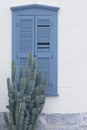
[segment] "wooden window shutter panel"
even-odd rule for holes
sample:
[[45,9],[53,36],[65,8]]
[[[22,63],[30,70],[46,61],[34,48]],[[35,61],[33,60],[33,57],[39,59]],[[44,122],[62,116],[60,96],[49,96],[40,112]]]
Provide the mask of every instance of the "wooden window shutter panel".
[[32,16],[19,16],[18,19],[18,69],[20,65],[25,66],[27,63],[27,55],[30,50],[33,54],[34,52],[33,53],[34,47],[34,17]]
[[52,52],[52,39],[51,41],[52,36],[51,25],[51,20],[52,20],[50,16],[36,16],[35,19],[36,17],[35,22],[35,46],[36,44],[35,50],[37,51],[35,51],[37,58],[37,69],[42,69],[43,73],[43,78],[47,77],[48,81],[48,83],[46,91],[46,95],[51,95],[52,93],[52,81],[53,83],[52,78],[52,60],[51,56]]

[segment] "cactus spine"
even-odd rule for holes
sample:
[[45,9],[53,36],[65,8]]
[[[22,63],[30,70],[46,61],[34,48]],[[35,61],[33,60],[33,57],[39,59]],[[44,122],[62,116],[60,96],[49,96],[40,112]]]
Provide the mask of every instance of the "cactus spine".
[[36,125],[37,119],[42,109],[44,104],[45,98],[44,92],[47,85],[47,79],[45,79],[42,83],[42,72],[41,70],[37,72],[36,71],[36,59],[34,58],[32,58],[32,54],[31,51],[28,55],[28,63],[25,68],[22,66],[20,66],[19,73],[19,78],[17,83],[16,78],[16,66],[14,60],[12,63],[12,77],[11,81],[9,77],[7,80],[8,92],[9,101],[9,105],[7,107],[9,110],[9,118],[7,114],[8,113],[4,113],[4,117],[6,122],[8,125],[8,130],[34,130]]

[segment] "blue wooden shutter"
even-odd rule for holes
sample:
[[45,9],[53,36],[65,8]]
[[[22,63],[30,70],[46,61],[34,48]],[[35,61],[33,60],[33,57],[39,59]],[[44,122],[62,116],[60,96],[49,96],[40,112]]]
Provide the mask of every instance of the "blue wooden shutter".
[[18,19],[18,69],[20,65],[26,66],[25,65],[27,62],[27,55],[29,51],[32,51],[33,54],[34,46],[34,17],[32,16],[19,16]]
[[52,21],[51,16],[36,16],[35,19],[35,44],[36,42],[35,46],[36,44],[35,49],[35,53],[37,57],[37,69],[42,69],[43,73],[43,78],[46,77],[48,78],[48,83],[46,91],[46,95],[51,95],[52,91],[53,82],[52,79],[52,28],[51,24],[52,26]]

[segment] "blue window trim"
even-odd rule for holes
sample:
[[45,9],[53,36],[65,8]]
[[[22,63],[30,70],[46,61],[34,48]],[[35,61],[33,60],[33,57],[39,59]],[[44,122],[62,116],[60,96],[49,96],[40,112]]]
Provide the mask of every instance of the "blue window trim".
[[[19,15],[51,15],[53,20],[53,45],[52,50],[53,48],[53,82],[54,80],[53,84],[53,87],[51,91],[52,92],[45,96],[58,96],[58,76],[57,72],[58,66],[57,59],[58,61],[57,55],[58,57],[58,49],[57,51],[58,45],[58,30],[57,32],[58,26],[58,13],[59,7],[49,6],[42,5],[36,4],[30,4],[32,5],[27,5],[21,6],[11,7],[12,13],[12,59],[16,60],[17,58],[17,53],[18,55],[17,49],[18,51],[17,44],[18,44],[17,41],[17,23],[18,25],[17,20]],[[42,11],[38,11],[39,8]]]
[[28,5],[24,5],[12,7],[10,9],[13,11],[24,10],[34,8],[44,9],[56,11],[60,9],[59,7],[51,6],[46,5],[34,4],[30,4]]

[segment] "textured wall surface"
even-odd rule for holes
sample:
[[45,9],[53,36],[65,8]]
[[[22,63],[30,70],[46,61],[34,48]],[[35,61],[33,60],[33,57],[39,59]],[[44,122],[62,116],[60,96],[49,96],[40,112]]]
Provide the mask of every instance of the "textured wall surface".
[[[41,114],[39,117],[36,130],[87,130],[87,113],[80,113],[74,114],[70,114],[66,113],[68,114]],[[0,113],[0,130],[7,130],[7,127],[4,121],[3,114],[4,113]]]
[[86,112],[87,110],[87,0],[36,0],[0,0],[0,110],[1,112],[6,111],[7,111],[6,106],[8,103],[7,88],[6,83],[6,79],[11,73],[11,54],[12,48],[11,50],[12,44],[12,23],[11,21],[12,13],[9,7],[14,6],[25,5],[34,3],[48,5],[56,6],[60,7],[58,19],[58,92],[59,96],[57,97],[48,97],[46,98],[46,102],[43,111],[45,113],[71,113]]

